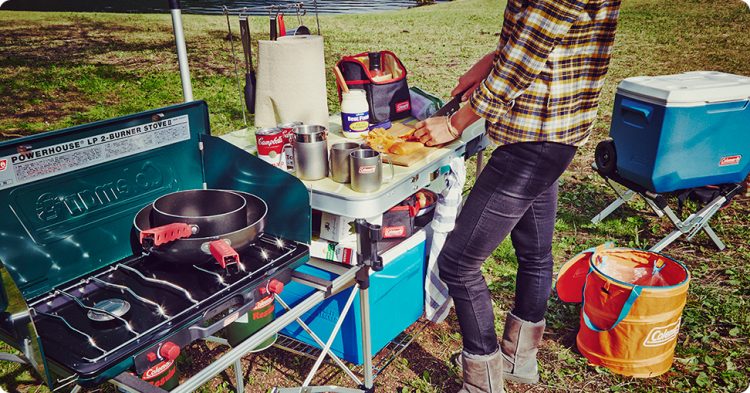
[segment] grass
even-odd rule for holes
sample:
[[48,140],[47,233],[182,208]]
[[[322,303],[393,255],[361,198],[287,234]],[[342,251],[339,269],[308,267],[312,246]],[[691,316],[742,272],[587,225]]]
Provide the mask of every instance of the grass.
[[[134,15],[0,12],[0,137],[7,138],[89,122],[180,102],[181,93],[168,15]],[[717,215],[712,224],[730,248],[719,254],[703,234],[690,243],[679,241],[665,250],[668,254],[687,263],[693,275],[673,366],[666,375],[649,379],[634,379],[613,375],[605,369],[588,366],[575,347],[579,306],[561,303],[555,296],[549,301],[548,327],[540,354],[542,384],[532,387],[508,384],[508,391],[636,391],[742,392],[750,383],[750,266],[750,204],[745,196]],[[745,33],[750,25],[750,13],[741,1],[675,0],[629,0],[624,2],[611,70],[603,92],[599,119],[594,128],[592,142],[580,150],[570,170],[563,176],[554,252],[557,266],[582,249],[612,240],[621,245],[647,248],[671,230],[665,221],[650,215],[643,201],[635,201],[597,226],[588,220],[615,197],[589,168],[595,142],[606,137],[616,84],[628,76],[664,74],[704,69],[750,75],[750,36]],[[458,76],[478,58],[496,45],[503,4],[489,0],[460,0],[416,9],[365,15],[322,16],[321,23],[326,42],[326,62],[330,65],[341,56],[377,48],[391,49],[401,57],[409,71],[410,84],[447,96]],[[217,134],[244,127],[223,17],[187,15],[185,25],[196,97],[208,101],[213,132]],[[461,347],[456,320],[452,317],[445,323],[427,330],[377,382],[379,391],[424,392],[456,392],[461,379],[449,363],[450,352]],[[248,391],[260,392],[290,377],[299,383],[312,363],[275,352],[245,358]],[[516,262],[512,247],[506,241],[493,254],[484,267],[498,314],[498,330],[502,329],[502,316],[512,307]],[[11,391],[47,392],[26,369],[0,361],[0,385]],[[201,369],[221,350],[196,343],[188,352],[187,371]],[[204,387],[202,391],[233,391],[233,373],[229,370]],[[267,38],[265,21],[256,18],[251,21],[254,38]],[[339,109],[329,74],[329,106],[332,113]],[[345,382],[341,375],[327,369],[327,383]]]

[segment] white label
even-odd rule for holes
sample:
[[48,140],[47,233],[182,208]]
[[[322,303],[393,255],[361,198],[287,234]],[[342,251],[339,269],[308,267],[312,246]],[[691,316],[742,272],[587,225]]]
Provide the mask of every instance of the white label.
[[654,347],[664,345],[671,342],[678,336],[681,318],[676,321],[666,326],[657,327],[652,329],[648,334],[644,341],[643,346],[648,347]]
[[184,115],[133,127],[112,131],[89,137],[37,149],[0,158],[0,190],[66,173],[176,143],[190,139],[188,115]]

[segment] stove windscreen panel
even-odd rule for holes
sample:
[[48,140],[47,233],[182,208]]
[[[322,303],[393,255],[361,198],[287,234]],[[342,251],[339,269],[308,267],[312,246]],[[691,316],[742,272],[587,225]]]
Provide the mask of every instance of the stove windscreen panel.
[[204,182],[200,136],[208,133],[207,109],[204,102],[193,102],[114,119],[8,141],[0,143],[0,218],[0,259],[25,298],[29,299],[44,293],[66,282],[85,275],[133,254],[132,239],[132,221],[138,210],[161,195],[178,190],[202,188]]

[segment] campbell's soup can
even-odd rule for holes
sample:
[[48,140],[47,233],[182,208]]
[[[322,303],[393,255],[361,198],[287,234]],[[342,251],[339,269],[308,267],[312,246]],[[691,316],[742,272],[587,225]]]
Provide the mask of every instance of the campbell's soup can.
[[275,128],[264,128],[256,131],[256,144],[258,157],[272,165],[281,169],[286,170],[286,158],[284,146],[288,144],[287,139],[280,128],[273,127]]
[[282,130],[283,134],[287,137],[288,144],[284,147],[286,163],[286,167],[287,171],[292,172],[294,171],[293,142],[294,144],[294,127],[303,125],[303,123],[299,121],[294,121],[296,122],[291,122],[280,124],[276,127]]

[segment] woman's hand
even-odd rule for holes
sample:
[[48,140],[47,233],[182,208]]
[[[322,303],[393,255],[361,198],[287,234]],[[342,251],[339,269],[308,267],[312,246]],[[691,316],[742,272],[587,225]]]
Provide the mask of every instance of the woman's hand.
[[476,88],[485,80],[491,71],[494,65],[494,58],[495,54],[494,51],[489,53],[480,59],[463,75],[459,78],[456,87],[452,90],[451,95],[453,97],[465,91],[461,99],[463,101],[467,101]]
[[413,135],[422,143],[426,146],[432,146],[439,145],[453,141],[456,138],[450,134],[447,125],[447,120],[445,116],[435,117],[426,119],[417,123],[416,125],[416,129]]

